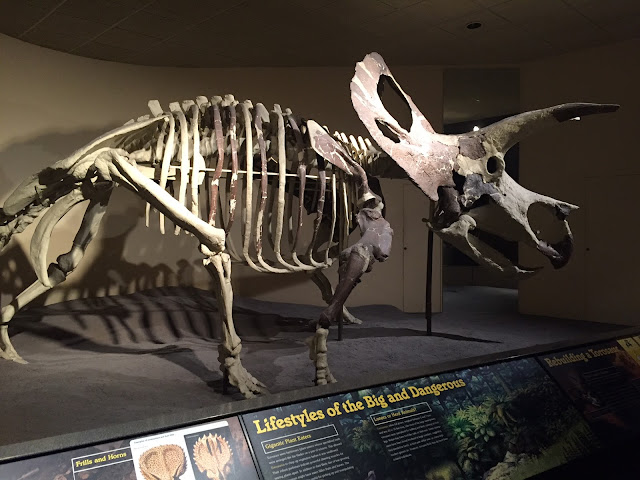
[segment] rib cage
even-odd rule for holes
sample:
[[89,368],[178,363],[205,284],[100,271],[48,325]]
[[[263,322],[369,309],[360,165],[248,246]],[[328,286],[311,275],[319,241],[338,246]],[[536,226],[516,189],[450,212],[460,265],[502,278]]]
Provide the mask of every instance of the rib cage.
[[[306,129],[306,122],[276,104],[270,112],[260,102],[254,107],[250,101],[238,102],[230,95],[208,99],[203,97],[170,104],[167,112],[156,100],[148,103],[153,116],[165,118],[153,140],[133,155],[140,167],[151,167],[153,177],[163,188],[172,190],[181,204],[190,207],[192,214],[202,217],[200,185],[204,185],[208,223],[226,230],[226,250],[234,261],[245,263],[257,271],[283,273],[321,269],[331,265],[332,259],[347,246],[358,198],[355,182],[320,156],[311,148]],[[336,132],[334,136],[367,171],[374,169],[379,155],[369,140],[357,139]],[[232,230],[239,223],[241,248],[237,248]],[[164,218],[160,213],[160,230],[165,231]],[[242,221],[237,221],[239,208]],[[147,120],[148,115],[137,120]]]

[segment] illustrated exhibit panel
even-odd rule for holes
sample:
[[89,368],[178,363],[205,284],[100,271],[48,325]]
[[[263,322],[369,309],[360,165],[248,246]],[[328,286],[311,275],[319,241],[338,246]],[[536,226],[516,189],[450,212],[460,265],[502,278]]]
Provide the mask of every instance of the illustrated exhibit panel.
[[0,465],[0,479],[59,480],[244,480],[377,479],[398,480],[407,478],[473,480],[524,479],[588,456],[607,456],[605,448],[638,439],[640,416],[640,337],[630,337],[563,351],[459,370],[262,410],[189,427]]
[[581,412],[601,439],[606,442],[614,442],[637,436],[640,432],[640,336],[635,336],[565,351],[551,355],[540,356],[539,360],[556,380]]
[[534,359],[522,359],[363,390],[245,415],[243,420],[264,478],[270,480],[306,480],[322,478],[349,479],[369,479],[444,478],[469,479],[526,478],[592,452],[600,445],[585,421]]
[[205,480],[239,479],[258,480],[259,477],[238,418],[234,417],[216,422],[140,438],[112,443],[0,466],[0,479],[28,478],[34,480],[46,479],[67,480]]

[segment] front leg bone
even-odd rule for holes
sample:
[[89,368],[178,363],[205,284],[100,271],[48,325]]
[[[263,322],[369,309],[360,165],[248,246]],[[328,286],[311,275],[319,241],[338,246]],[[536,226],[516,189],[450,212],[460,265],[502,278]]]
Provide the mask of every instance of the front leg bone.
[[341,255],[339,273],[339,282],[330,304],[321,314],[316,327],[316,332],[312,340],[308,342],[310,349],[310,359],[314,362],[316,370],[316,385],[336,382],[329,369],[327,351],[327,339],[331,323],[337,323],[343,307],[344,303],[364,272],[368,270],[369,264],[372,259],[366,248],[355,248],[358,244],[348,249]]
[[[331,303],[334,293],[333,287],[325,274],[320,270],[316,270],[311,274],[311,278],[314,283],[321,291],[322,298],[327,304]],[[342,315],[343,321],[349,324],[363,324],[362,320],[354,316],[348,311],[347,307],[343,306]]]
[[315,381],[316,385],[320,385],[337,382],[331,373],[328,366],[327,353],[327,342],[329,330],[318,326],[315,335],[306,341],[309,347],[309,356],[316,366],[316,376]]
[[335,381],[329,370],[326,341],[331,323],[337,321],[348,297],[364,273],[370,271],[375,260],[385,261],[390,254],[393,231],[378,209],[363,208],[357,215],[362,237],[357,243],[343,251],[340,256],[339,281],[330,304],[321,314],[317,324],[315,336],[308,342],[310,349],[310,359],[315,362],[317,384]]

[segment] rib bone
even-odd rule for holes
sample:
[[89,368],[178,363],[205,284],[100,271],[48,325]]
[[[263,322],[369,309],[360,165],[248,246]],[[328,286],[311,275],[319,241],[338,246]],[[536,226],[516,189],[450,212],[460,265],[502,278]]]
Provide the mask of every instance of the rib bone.
[[279,105],[274,105],[274,112],[277,119],[277,142],[279,175],[277,207],[276,228],[274,242],[274,251],[277,261],[286,269],[292,271],[300,271],[313,269],[313,267],[304,265],[293,265],[285,261],[281,253],[281,243],[283,230],[285,206],[286,170],[285,129],[282,111]]
[[211,142],[213,142],[215,137],[217,156],[217,163],[213,179],[211,181],[211,197],[210,202],[211,208],[209,216],[209,224],[215,226],[218,200],[219,185],[220,179],[224,165],[225,154],[224,143],[224,138],[222,128],[222,124],[219,105],[221,102],[221,97],[213,97],[211,101],[214,113],[214,134],[211,138]]
[[192,134],[192,158],[191,181],[191,212],[199,218],[199,186],[201,182],[200,178],[201,174],[201,170],[204,166],[204,160],[200,153],[200,127],[199,123],[200,117],[200,109],[195,104],[190,107]]
[[[159,186],[165,191],[167,185],[171,159],[175,148],[175,119],[172,113],[169,116],[169,121],[167,129],[167,140],[164,149],[161,166],[161,173],[159,182]],[[164,215],[160,213],[159,224],[160,232],[165,235],[165,226]]]
[[229,194],[229,214],[227,223],[225,230],[228,234],[232,227],[235,217],[235,211],[237,200],[238,166],[237,137],[236,110],[235,108],[238,102],[234,100],[233,96],[228,96],[224,98],[226,104],[227,102],[230,115],[230,125],[229,129],[230,135],[231,159],[232,167]]
[[[186,194],[189,175],[189,162],[188,139],[188,126],[186,118],[178,103],[175,102],[170,104],[170,109],[178,118],[180,129],[180,162],[181,166],[180,171],[180,180],[178,201],[182,206],[186,205]],[[177,235],[180,231],[180,227],[176,225],[174,233]]]

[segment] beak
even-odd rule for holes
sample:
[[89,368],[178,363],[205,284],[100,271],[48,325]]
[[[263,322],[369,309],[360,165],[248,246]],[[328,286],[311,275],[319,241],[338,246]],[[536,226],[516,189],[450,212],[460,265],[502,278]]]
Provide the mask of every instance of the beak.
[[567,235],[559,242],[552,244],[548,244],[544,242],[539,243],[537,249],[547,257],[555,269],[559,269],[565,266],[569,261],[574,250],[572,235]]

